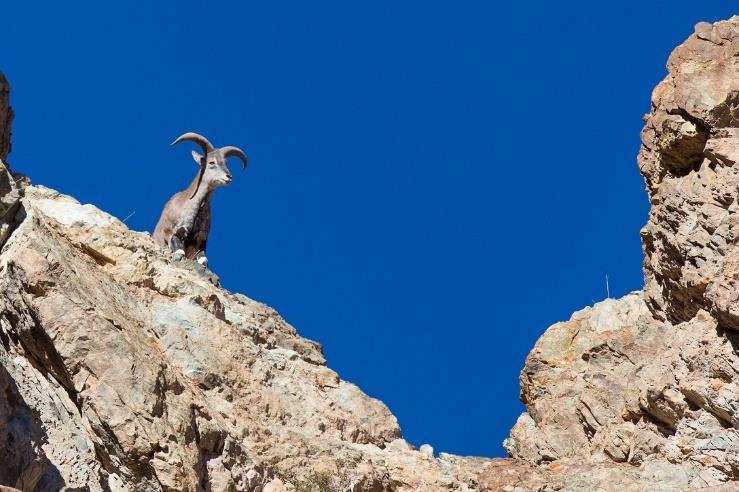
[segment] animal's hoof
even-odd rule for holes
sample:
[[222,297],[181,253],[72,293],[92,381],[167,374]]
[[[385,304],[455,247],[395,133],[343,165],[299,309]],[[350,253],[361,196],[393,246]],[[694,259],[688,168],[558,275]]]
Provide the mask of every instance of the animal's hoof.
[[197,262],[201,265],[205,267],[209,266],[208,265],[208,261],[207,257],[203,256],[197,258]]
[[185,254],[184,250],[179,249],[174,252],[172,256],[173,260],[178,261],[184,258]]

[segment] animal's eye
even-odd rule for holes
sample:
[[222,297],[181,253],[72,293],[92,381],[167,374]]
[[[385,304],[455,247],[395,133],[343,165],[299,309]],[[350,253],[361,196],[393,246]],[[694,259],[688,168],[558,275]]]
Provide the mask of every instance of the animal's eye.
[[215,162],[211,162],[208,164],[212,167],[215,167]]

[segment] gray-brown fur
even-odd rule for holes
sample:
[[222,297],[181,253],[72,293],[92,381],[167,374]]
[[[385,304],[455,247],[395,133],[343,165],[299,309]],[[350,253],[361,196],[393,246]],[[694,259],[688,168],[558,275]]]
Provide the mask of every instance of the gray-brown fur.
[[206,138],[194,133],[186,133],[174,141],[172,145],[185,141],[191,141],[202,147],[205,156],[192,151],[193,159],[200,165],[200,170],[188,188],[173,195],[166,203],[153,234],[154,240],[161,245],[170,249],[175,255],[198,260],[202,265],[207,265],[205,253],[211,220],[210,199],[215,188],[229,184],[233,178],[226,164],[228,157],[239,157],[247,168],[247,160],[244,152],[235,147],[214,148]]

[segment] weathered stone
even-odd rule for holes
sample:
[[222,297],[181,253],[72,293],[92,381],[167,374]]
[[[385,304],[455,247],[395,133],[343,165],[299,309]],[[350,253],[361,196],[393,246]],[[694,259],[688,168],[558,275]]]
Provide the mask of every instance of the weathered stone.
[[624,464],[610,463],[585,463],[574,460],[562,460],[543,466],[536,466],[516,460],[507,459],[492,461],[481,475],[479,488],[481,492],[579,491],[584,492],[596,491],[609,492],[670,492],[690,490],[700,490],[722,492],[736,491],[735,484],[723,484],[707,487],[702,481],[680,465],[661,461],[653,461],[638,467]]
[[702,22],[696,26],[696,33],[673,52],[668,63],[669,75],[653,92],[652,107],[642,134],[642,146],[638,160],[647,184],[652,207],[647,225],[642,230],[645,256],[646,300],[656,315],[675,323],[690,320],[700,308],[710,311],[728,327],[739,329],[737,298],[734,276],[739,260],[734,244],[739,222],[737,195],[739,184],[736,163],[739,156],[739,59],[735,55],[739,46],[734,42],[739,32],[739,16],[713,25]]
[[[220,288],[217,277],[189,260],[175,261],[146,234],[131,231],[115,218],[47,188],[11,183],[13,176],[0,162],[0,205],[13,212],[0,216],[0,479],[0,490],[74,490],[353,491],[629,491],[736,490],[739,477],[739,279],[738,217],[739,163],[739,17],[714,24],[698,23],[695,34],[673,52],[668,62],[669,76],[655,88],[638,158],[653,208],[643,230],[645,291],[600,302],[549,328],[536,343],[520,376],[521,398],[526,407],[503,445],[512,458],[490,460],[435,453],[429,444],[417,450],[402,439],[396,419],[383,403],[371,398],[327,368],[320,344],[303,338],[271,308]],[[0,123],[11,114],[2,98]]]
[[428,444],[424,444],[419,447],[419,451],[424,455],[429,458],[433,458],[434,456],[434,450],[432,446]]
[[107,487],[123,490],[255,490],[281,477],[285,487],[327,479],[366,484],[356,490],[393,487],[398,490],[444,487],[463,488],[473,484],[486,461],[471,459],[437,460],[408,446],[388,447],[401,436],[397,421],[384,404],[369,397],[326,367],[320,345],[302,338],[271,308],[221,289],[191,261],[174,261],[145,234],[129,231],[119,220],[47,188],[29,186],[22,201],[25,217],[5,245],[0,256],[0,367],[6,371],[6,422],[23,421],[23,428],[37,429],[29,435],[7,428],[17,446],[6,445],[17,463],[1,481],[24,489],[53,490],[61,484],[101,491]]
[[[682,490],[708,487],[716,491],[739,479],[737,452],[739,444],[739,357],[735,349],[739,336],[732,331],[739,330],[739,248],[735,247],[739,220],[739,168],[738,60],[739,16],[726,22],[697,24],[695,34],[673,52],[668,63],[669,76],[654,89],[651,114],[646,117],[639,163],[652,204],[648,224],[643,228],[645,291],[601,303],[574,314],[570,321],[549,327],[528,356],[521,378],[521,398],[527,407],[504,444],[508,453],[519,460],[510,473],[520,478],[510,490],[546,489],[589,490]],[[496,462],[489,467],[499,473],[507,466]]]
[[6,164],[0,158],[0,249],[19,219],[16,216],[20,206],[20,200],[23,194],[23,188],[16,181],[17,178],[12,174]]
[[13,228],[16,220],[15,215],[17,213],[22,192],[22,184],[17,183],[21,177],[14,176],[5,162],[11,149],[10,137],[13,114],[9,104],[9,86],[2,72],[0,72],[0,248]]
[[[566,460],[574,468],[578,463],[592,465],[611,462],[645,466],[667,466],[671,463],[681,463],[685,488],[702,484],[719,485],[737,478],[733,464],[739,439],[735,409],[739,406],[739,395],[735,381],[739,360],[729,340],[717,330],[717,322],[703,310],[691,321],[676,325],[655,319],[638,292],[618,300],[607,300],[574,314],[570,321],[552,326],[539,340],[527,359],[521,378],[522,401],[527,404],[527,412],[520,417],[505,444],[510,456],[532,464],[560,463]],[[609,468],[612,473],[621,473],[622,468]]]
[[2,72],[0,72],[0,160],[5,161],[11,150],[11,124],[13,117],[13,111],[10,106],[9,95],[10,90],[8,82]]

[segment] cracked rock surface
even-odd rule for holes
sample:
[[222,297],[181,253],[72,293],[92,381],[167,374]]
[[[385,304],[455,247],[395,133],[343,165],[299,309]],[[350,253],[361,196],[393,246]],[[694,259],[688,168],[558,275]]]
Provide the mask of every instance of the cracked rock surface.
[[22,201],[24,218],[3,247],[0,259],[0,389],[2,470],[0,482],[25,490],[59,490],[61,485],[101,490],[246,490],[289,489],[304,482],[336,481],[359,490],[464,489],[475,486],[477,473],[488,460],[425,455],[402,441],[397,421],[382,402],[369,397],[326,366],[320,345],[301,337],[272,308],[217,287],[217,279],[189,260],[174,262],[146,234],[129,231],[118,219],[44,187],[28,186]]
[[739,154],[739,16],[715,24],[699,23],[694,34],[671,54],[668,63],[669,74],[653,91],[651,112],[646,118],[638,160],[652,206],[647,224],[642,230],[645,258],[644,263],[646,300],[657,317],[676,323],[691,320],[700,309],[708,310],[727,328],[739,329],[739,292],[734,284],[739,262],[739,250],[734,247],[739,223],[737,196],[739,181],[737,164]]
[[0,71],[0,246],[4,242],[12,229],[22,193],[22,188],[18,183],[21,177],[13,175],[5,162],[11,149],[10,138],[13,113],[9,103],[10,86],[4,76]]
[[190,260],[175,261],[146,234],[128,230],[117,218],[52,190],[16,179],[3,162],[9,150],[9,112],[7,84],[0,78],[0,482],[0,490],[221,491],[285,492],[292,491],[627,491],[738,490],[739,473],[739,249],[737,244],[739,175],[739,17],[713,24],[699,23],[691,37],[670,55],[667,77],[653,91],[651,111],[646,117],[638,160],[652,207],[643,233],[645,290],[600,302],[547,329],[527,358],[520,377],[522,401],[527,405],[504,444],[510,458],[490,459],[437,454],[429,445],[416,449],[402,439],[398,423],[387,407],[328,369],[319,344],[303,338],[271,308],[220,287],[216,276]]
[[5,160],[7,157],[11,150],[11,124],[13,117],[13,112],[9,102],[10,87],[5,77],[1,71],[0,73],[0,160]]
[[739,168],[739,17],[713,24],[699,23],[693,35],[669,56],[667,77],[653,90],[651,111],[646,117],[638,160],[652,207],[643,231],[645,289],[618,300],[609,299],[574,314],[570,320],[550,327],[529,354],[520,377],[521,397],[527,408],[515,425],[504,445],[519,467],[508,469],[498,461],[488,466],[489,490],[509,486],[511,490],[736,490],[739,477],[739,287],[738,210]]

